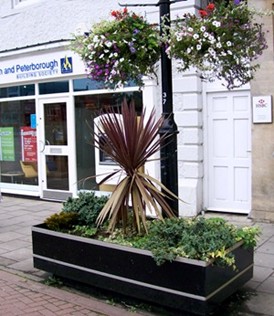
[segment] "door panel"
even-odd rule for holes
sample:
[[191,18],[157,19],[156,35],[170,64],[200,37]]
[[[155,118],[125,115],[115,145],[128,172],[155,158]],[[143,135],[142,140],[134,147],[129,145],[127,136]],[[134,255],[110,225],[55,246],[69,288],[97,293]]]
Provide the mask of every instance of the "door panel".
[[250,97],[248,92],[228,92],[226,93],[212,93],[207,95],[208,123],[207,143],[208,161],[207,180],[208,204],[207,209],[212,210],[243,213],[249,213],[251,206],[251,142],[250,115]]
[[70,196],[72,196],[70,185],[69,172],[70,168],[69,167],[71,163],[69,155],[70,149],[70,145],[68,141],[68,122],[67,118],[68,104],[68,98],[58,98],[56,99],[50,99],[40,100],[39,109],[41,113],[40,120],[41,142],[42,144],[40,152],[41,165],[43,166],[42,171],[42,197],[47,199],[60,200],[65,200]]

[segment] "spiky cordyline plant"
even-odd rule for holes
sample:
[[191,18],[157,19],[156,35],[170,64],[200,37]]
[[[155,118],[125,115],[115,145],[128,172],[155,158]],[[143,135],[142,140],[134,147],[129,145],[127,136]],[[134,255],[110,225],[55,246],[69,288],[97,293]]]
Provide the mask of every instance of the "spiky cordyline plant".
[[[133,217],[133,223],[134,227],[138,233],[147,232],[146,219],[146,206],[151,213],[155,213],[158,218],[162,219],[162,211],[169,217],[174,216],[172,210],[166,201],[166,197],[173,198],[178,198],[159,181],[144,172],[142,167],[149,158],[160,149],[161,144],[166,135],[159,136],[159,130],[163,123],[163,118],[155,120],[155,108],[145,121],[145,109],[138,118],[133,101],[129,104],[124,100],[121,109],[120,116],[113,115],[113,111],[107,110],[106,114],[102,115],[97,125],[98,133],[95,138],[95,145],[113,159],[121,168],[121,170],[113,172],[105,177],[100,183],[101,184],[121,172],[123,176],[115,188],[106,204],[99,215],[97,220],[98,224],[102,224],[106,219],[109,219],[109,231],[113,231],[118,222],[122,221],[124,231],[126,231],[128,220],[128,213],[131,208],[129,204],[131,201]],[[99,143],[100,135],[104,137],[104,141]]]

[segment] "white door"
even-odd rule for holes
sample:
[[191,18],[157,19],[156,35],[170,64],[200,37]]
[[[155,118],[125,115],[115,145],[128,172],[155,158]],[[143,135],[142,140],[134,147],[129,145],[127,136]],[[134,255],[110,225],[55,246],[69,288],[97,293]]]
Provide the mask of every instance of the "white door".
[[73,195],[76,180],[75,171],[74,138],[73,133],[74,129],[74,125],[71,113],[70,99],[65,97],[57,98],[48,98],[39,101],[39,149],[40,153],[39,155],[40,161],[39,165],[40,169],[41,197],[45,199],[56,200],[62,201]]
[[208,118],[207,125],[208,129],[207,134],[207,171],[206,175],[207,181],[207,209],[212,210],[248,214],[251,208],[251,137],[250,114],[251,105],[249,92],[227,92],[225,93],[209,93],[207,96],[207,104]]

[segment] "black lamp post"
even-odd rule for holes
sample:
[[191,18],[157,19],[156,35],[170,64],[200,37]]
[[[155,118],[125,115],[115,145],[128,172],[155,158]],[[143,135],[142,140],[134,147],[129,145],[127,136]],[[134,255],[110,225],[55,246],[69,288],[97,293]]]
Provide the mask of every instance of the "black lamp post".
[[[162,114],[164,118],[164,123],[160,131],[160,134],[166,134],[168,136],[162,145],[160,150],[161,158],[161,182],[171,191],[178,196],[178,177],[177,154],[177,126],[174,120],[173,107],[172,73],[172,64],[171,60],[166,54],[164,45],[162,45],[161,52],[161,73],[162,95]],[[164,23],[169,26],[170,24],[170,0],[159,0],[158,4],[160,11],[160,25]],[[178,199],[167,199],[167,202],[177,216],[178,216]],[[167,17],[163,22],[162,17]],[[162,34],[162,27],[161,32]]]

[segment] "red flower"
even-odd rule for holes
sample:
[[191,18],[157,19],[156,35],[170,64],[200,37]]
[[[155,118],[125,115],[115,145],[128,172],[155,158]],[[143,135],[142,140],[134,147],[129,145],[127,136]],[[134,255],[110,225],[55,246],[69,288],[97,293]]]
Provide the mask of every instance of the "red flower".
[[113,11],[115,10],[111,11],[111,16],[116,17],[117,17],[117,11]]
[[111,16],[112,16],[117,20],[121,20],[126,17],[128,16],[128,10],[129,9],[125,8],[122,10],[118,10],[114,11],[116,10],[111,11]]
[[202,18],[207,16],[208,15],[207,11],[203,10],[199,10],[199,13]]
[[215,7],[214,3],[209,3],[207,7],[206,8],[207,10],[212,11],[216,8]]

